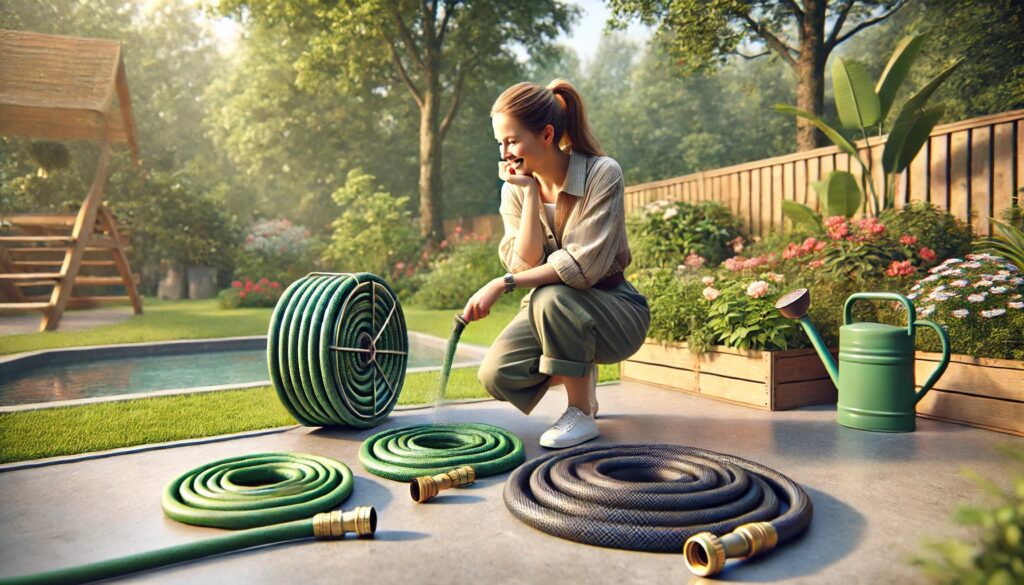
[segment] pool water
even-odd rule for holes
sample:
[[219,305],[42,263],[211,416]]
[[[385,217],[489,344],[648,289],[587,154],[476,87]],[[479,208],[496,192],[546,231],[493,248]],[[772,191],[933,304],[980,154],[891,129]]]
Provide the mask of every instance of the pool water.
[[[262,382],[269,379],[265,348],[233,351],[212,351],[173,355],[112,358],[65,364],[52,364],[30,369],[9,379],[0,378],[0,406],[9,406],[131,394],[167,390]],[[408,368],[440,366],[443,359],[444,349],[410,338]]]

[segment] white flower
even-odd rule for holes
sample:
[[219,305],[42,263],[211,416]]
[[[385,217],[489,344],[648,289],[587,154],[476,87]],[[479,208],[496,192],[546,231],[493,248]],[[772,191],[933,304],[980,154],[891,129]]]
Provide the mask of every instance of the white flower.
[[986,297],[986,293],[980,293],[976,294],[968,295],[967,300],[972,303],[978,303],[984,301]]
[[668,220],[678,215],[678,207],[671,207],[666,210],[662,216],[663,220]]
[[993,310],[982,311],[981,314],[983,317],[990,318],[1000,316],[1006,313],[1006,309],[991,309]]
[[976,268],[981,267],[981,263],[980,262],[972,261],[973,262],[968,262],[964,264],[963,263],[963,267],[968,268]]
[[935,305],[929,305],[922,308],[918,311],[918,316],[926,317],[934,313],[935,309]]
[[1012,295],[1008,298],[1016,300],[1019,299],[1024,298],[1024,295],[1017,293],[1019,294],[1017,294]]
[[998,274],[1003,275],[1010,275],[1010,271],[1008,269],[998,270]]
[[949,258],[942,263],[945,264],[953,264],[962,262],[964,261],[958,258]]
[[703,295],[705,299],[709,301],[713,301],[719,297],[721,293],[720,291],[714,288],[709,286],[703,290]]
[[955,317],[959,319],[963,319],[969,315],[969,310],[965,309],[957,309],[950,312]]
[[929,299],[937,301],[943,301],[947,300],[956,296],[955,294],[952,294],[940,292],[934,292],[929,295]]
[[939,279],[938,275],[933,274],[922,279],[922,282],[931,282],[935,281]]
[[960,279],[954,281],[950,283],[950,286],[961,288],[966,287],[969,283],[970,282],[964,279]]
[[713,285],[715,281],[715,277],[711,276],[706,276],[702,278],[702,283],[709,287]]
[[998,274],[991,277],[991,280],[997,282],[1004,282],[1008,280],[1009,276],[1002,274]]
[[933,292],[939,292],[945,290],[946,286],[945,285],[941,285],[934,288]]
[[1018,285],[1024,284],[1024,277],[1016,277],[1012,279],[1011,278],[1010,282],[1015,285],[1020,286]]
[[990,280],[986,280],[984,279],[977,282],[972,286],[977,287],[988,287],[992,286],[993,282]]
[[747,295],[753,298],[759,298],[763,297],[767,294],[769,287],[768,283],[764,281],[759,280],[753,282],[747,287],[746,292]]
[[[911,300],[916,299],[918,295],[918,293],[912,293],[907,295],[907,298]],[[896,304],[897,306],[901,306],[897,303]]]
[[772,272],[767,272],[764,276],[769,279],[776,283],[782,283],[784,280],[784,275]]
[[1008,307],[1014,309],[1024,309],[1024,302],[1014,302],[1012,301],[1008,303]]
[[911,289],[911,291],[918,291],[921,287],[921,285],[919,284],[915,284]]
[[1008,287],[1002,286],[996,286],[998,287],[993,287],[989,289],[991,293],[996,294],[1002,294],[1008,291]]

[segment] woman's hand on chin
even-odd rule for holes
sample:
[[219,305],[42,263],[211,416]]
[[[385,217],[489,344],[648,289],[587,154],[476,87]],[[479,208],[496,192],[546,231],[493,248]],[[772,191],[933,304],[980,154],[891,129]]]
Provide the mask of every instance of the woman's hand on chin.
[[533,188],[536,190],[537,182],[531,174],[518,174],[509,161],[503,161],[499,163],[499,178],[513,185],[526,189]]
[[502,279],[498,278],[490,281],[478,290],[469,300],[466,305],[462,314],[463,319],[467,322],[476,321],[488,316],[491,308],[504,292],[504,283]]

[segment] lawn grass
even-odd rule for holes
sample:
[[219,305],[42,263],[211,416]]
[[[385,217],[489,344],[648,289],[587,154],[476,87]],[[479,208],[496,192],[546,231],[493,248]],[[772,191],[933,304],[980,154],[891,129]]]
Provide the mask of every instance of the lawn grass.
[[[220,435],[297,424],[280,403],[272,386],[256,388],[155,397],[0,414],[0,463],[90,452],[144,444]],[[51,348],[182,339],[192,339],[266,334],[271,309],[240,309],[228,311],[219,309],[215,301],[158,301],[147,299],[145,313],[120,323],[74,332],[54,332],[0,336],[0,354]],[[489,317],[469,325],[462,334],[461,341],[488,347],[514,315],[518,306],[509,303],[496,305]],[[404,309],[409,330],[448,338],[455,310]],[[428,404],[435,401],[438,379],[436,371],[407,374],[398,405]],[[452,400],[489,397],[476,378],[477,367],[452,370],[445,398]],[[618,365],[600,365],[599,380],[605,382],[619,379]]]

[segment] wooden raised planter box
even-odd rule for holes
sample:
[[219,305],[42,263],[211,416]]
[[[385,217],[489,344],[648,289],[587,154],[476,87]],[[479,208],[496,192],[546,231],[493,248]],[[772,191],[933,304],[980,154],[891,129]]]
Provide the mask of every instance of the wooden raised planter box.
[[[944,374],[918,404],[917,411],[919,416],[978,427],[990,430],[1024,436],[1024,361],[992,359],[960,355],[953,355]],[[939,361],[941,354],[917,352],[915,379],[918,383],[925,381]]]
[[[700,355],[691,353],[685,343],[662,344],[649,338],[639,351],[621,364],[621,378],[767,410],[784,410],[803,406],[836,402],[836,390],[814,350],[810,349],[771,352],[739,350],[718,346]],[[943,376],[916,407],[919,416],[1017,435],[1024,436],[1024,362],[953,355]],[[917,352],[915,380],[925,381],[937,364],[940,354]]]
[[692,354],[685,343],[672,343],[665,345],[649,338],[637,353],[621,364],[621,377],[672,389],[767,410],[783,410],[810,405],[836,402],[836,390],[814,349],[769,352],[765,351],[746,351],[717,346],[702,354]]

